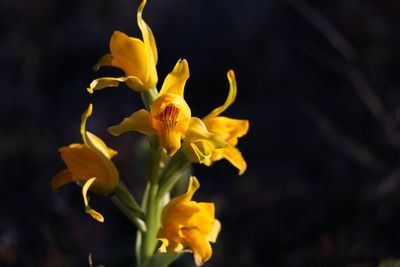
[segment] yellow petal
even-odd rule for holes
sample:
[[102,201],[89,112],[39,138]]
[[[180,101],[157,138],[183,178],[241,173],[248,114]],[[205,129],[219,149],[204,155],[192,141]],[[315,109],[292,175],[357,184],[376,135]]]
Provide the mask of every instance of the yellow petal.
[[185,59],[183,60],[179,60],[170,74],[165,79],[160,92],[160,95],[167,93],[175,94],[180,96],[183,97],[185,84],[187,80],[189,77],[189,69],[187,61]]
[[60,187],[65,185],[74,181],[71,174],[68,169],[67,169],[60,171],[52,180],[51,184],[53,192],[54,191],[57,191]]
[[111,37],[110,42],[110,49],[112,56],[112,65],[121,69],[125,72],[126,76],[133,76],[137,77],[144,83],[146,79],[146,74],[145,70],[146,66],[146,62],[145,45],[140,39],[127,36],[125,33],[118,31],[114,31]]
[[164,238],[158,238],[158,240],[162,242],[161,246],[159,247],[158,252],[162,253],[166,253],[167,252],[167,248],[169,244],[169,243],[168,239]]
[[[180,205],[185,202],[189,202],[192,198],[194,193],[200,188],[200,184],[196,177],[192,176],[191,176],[189,180],[188,190],[185,194],[175,197],[164,207],[162,214],[162,220],[163,222],[167,221],[167,217],[176,217],[174,216],[170,216],[171,212],[175,210],[180,211],[179,206]],[[193,205],[189,205],[186,207],[187,213],[192,213],[197,211],[199,209],[195,206]]]
[[86,124],[87,120],[92,114],[93,109],[93,105],[90,103],[88,107],[84,113],[83,113],[81,117],[80,132],[83,140],[85,144],[87,143],[86,136]]
[[185,240],[188,244],[189,248],[193,251],[195,259],[196,266],[201,266],[202,264],[210,259],[212,255],[212,249],[210,244],[207,239],[203,236],[197,228],[193,227],[194,228],[183,228],[182,230]]
[[102,159],[85,144],[80,144],[78,145],[72,145],[68,147],[63,147],[59,149],[62,159],[65,163],[68,169],[71,174],[74,181],[86,181],[92,177],[97,177],[99,178],[94,188],[93,189],[98,193],[106,194],[110,192],[114,189],[116,185],[118,180],[118,176],[116,177],[111,173],[109,168],[104,163]]
[[195,192],[200,188],[200,184],[196,177],[195,176],[191,176],[190,178],[187,192],[183,195],[185,201],[190,201],[192,198]]
[[207,115],[204,119],[215,117],[217,116],[227,109],[235,100],[237,93],[237,86],[235,78],[235,75],[233,70],[229,70],[227,73],[227,75],[229,82],[230,88],[228,96],[225,102],[222,106],[215,108],[211,113]]
[[158,132],[158,137],[160,145],[165,151],[166,152],[168,156],[173,156],[179,149],[181,145],[181,133],[177,131],[176,131],[172,128],[167,128],[165,129],[160,129]]
[[247,167],[247,164],[243,157],[241,153],[237,148],[230,146],[229,147],[222,149],[221,149],[219,153],[222,153],[222,156],[226,159],[234,166],[239,170],[239,175],[242,175],[245,171]]
[[[168,93],[164,93],[155,99],[151,106],[151,115],[154,119],[155,123],[159,117],[160,119],[160,114],[168,107],[173,106],[178,109],[178,116],[174,119],[177,121],[178,125],[176,125],[179,129],[186,130],[183,125],[179,125],[184,122],[186,123],[186,128],[187,128],[191,115],[191,111],[189,107],[184,98],[176,94]],[[162,125],[158,126],[156,125],[152,125],[156,128],[165,127]]]
[[104,217],[98,212],[93,209],[89,206],[89,199],[87,195],[87,193],[89,189],[96,180],[98,178],[94,177],[87,180],[82,188],[82,194],[84,202],[85,208],[85,212],[92,216],[94,219],[100,222],[104,222]]
[[95,71],[97,71],[103,66],[112,66],[112,61],[113,59],[112,54],[107,54],[103,56],[102,56],[98,61],[93,67],[94,72]]
[[93,162],[100,165],[97,161],[101,160],[103,166],[107,169],[107,176],[96,176],[99,177],[107,177],[107,192],[116,186],[119,178],[119,174],[114,164],[110,160],[112,156],[116,153],[114,150],[108,148],[104,142],[99,138],[95,135],[87,131],[86,130],[86,124],[87,120],[92,114],[93,109],[93,105],[91,103],[87,110],[83,113],[81,121],[80,131],[84,142],[94,153],[98,155],[98,159],[92,159]]
[[144,46],[146,65],[146,81],[150,81],[146,84],[149,86],[148,89],[155,87],[158,79],[156,68],[158,58],[158,54],[155,40],[154,36],[149,26],[145,22],[142,18],[142,12],[145,6],[147,1],[143,0],[138,9],[137,14],[137,22],[142,34]]
[[86,131],[87,146],[88,144],[92,149],[97,151],[99,152],[105,157],[109,159],[117,153],[116,151],[109,148],[107,146],[101,139],[92,133],[88,131]]
[[212,134],[207,128],[204,122],[200,119],[196,117],[192,117],[190,120],[189,126],[185,133],[184,140],[186,142],[193,142],[204,141],[209,143],[215,148],[222,148],[227,146],[227,143],[221,138],[217,135]]
[[93,93],[95,89],[96,90],[100,90],[109,87],[118,87],[120,82],[124,82],[132,89],[139,91],[143,91],[145,87],[143,83],[138,77],[133,76],[129,76],[127,77],[106,77],[100,78],[93,80],[87,89],[88,93]]
[[219,220],[215,219],[213,224],[212,229],[208,237],[208,241],[215,243],[217,239],[218,235],[221,230],[221,222],[220,224]]
[[228,118],[229,117],[217,116],[219,117],[214,117],[203,120],[207,128],[210,132],[218,135],[226,141],[232,146],[235,146],[237,143],[239,138],[247,134],[249,127],[249,120],[243,120]]
[[214,150],[214,147],[206,142],[200,142],[202,141],[198,142],[184,142],[183,146],[183,150],[190,161],[193,162],[204,164],[208,166],[210,159],[212,155],[212,151]]
[[129,117],[125,118],[120,124],[108,128],[108,130],[112,135],[117,136],[129,131],[135,131],[139,132],[148,136],[155,135],[157,134],[157,131],[153,128],[151,118],[149,112],[143,109],[140,110],[134,113]]

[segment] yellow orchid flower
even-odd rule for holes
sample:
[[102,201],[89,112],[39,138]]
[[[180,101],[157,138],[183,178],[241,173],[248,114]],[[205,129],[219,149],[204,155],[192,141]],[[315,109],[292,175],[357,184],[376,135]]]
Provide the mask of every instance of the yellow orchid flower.
[[89,189],[94,192],[99,194],[106,195],[112,192],[117,187],[119,179],[119,174],[117,169],[110,159],[118,153],[116,151],[108,147],[100,138],[86,130],[86,122],[92,113],[92,103],[82,116],[80,131],[84,142],[79,144],[75,143],[59,149],[61,156],[68,169],[63,170],[54,177],[52,181],[52,189],[55,191],[64,185],[73,182],[83,183],[82,192],[86,213],[90,214],[95,219],[101,222],[104,222],[104,217],[99,213],[90,207],[87,192]]
[[129,131],[136,131],[148,136],[157,135],[161,147],[165,149],[166,153],[170,156],[174,155],[181,145],[181,139],[188,140],[193,142],[201,140],[208,142],[217,147],[225,147],[227,143],[219,138],[213,138],[213,136],[207,129],[204,123],[199,119],[195,117],[191,117],[191,111],[188,105],[184,99],[184,90],[185,84],[189,76],[189,68],[186,60],[179,60],[172,71],[166,78],[159,94],[152,104],[149,112],[144,109],[139,110],[123,120],[120,124],[113,126],[108,129],[110,133],[116,136]]
[[224,158],[226,159],[239,170],[239,175],[243,174],[247,167],[247,165],[240,151],[236,147],[239,138],[247,134],[249,127],[249,120],[241,120],[220,116],[219,115],[229,107],[235,100],[237,92],[237,88],[234,71],[230,69],[227,74],[230,86],[230,90],[227,99],[223,105],[214,109],[211,113],[204,117],[202,121],[209,132],[225,141],[228,144],[224,147],[215,147],[212,143],[201,140],[193,141],[185,140],[184,149],[187,155],[191,161],[201,163],[209,166],[214,162]]
[[117,87],[120,82],[124,82],[132,89],[136,91],[143,92],[156,87],[158,79],[156,68],[158,57],[157,49],[154,36],[150,28],[142,18],[142,13],[147,1],[143,0],[137,11],[137,22],[142,34],[143,41],[137,38],[130,37],[123,33],[115,30],[110,41],[110,53],[103,56],[94,67],[95,72],[102,66],[111,66],[119,68],[125,72],[125,77],[105,77],[93,80],[88,89],[89,93],[93,93],[93,90],[99,90],[108,87]]
[[137,131],[149,136],[154,135],[158,136],[160,145],[164,148],[168,155],[172,156],[180,147],[180,143],[182,135],[188,128],[191,116],[191,111],[183,97],[185,83],[189,76],[189,68],[186,60],[179,60],[170,74],[166,78],[159,94],[150,107],[150,112],[142,109],[134,113],[129,117],[124,119],[120,124],[109,128],[110,133],[117,136],[128,131]]
[[162,212],[161,222],[161,226],[156,237],[163,242],[158,252],[164,253],[168,251],[182,252],[188,249],[193,252],[197,267],[210,259],[212,255],[212,250],[210,242],[215,243],[221,228],[221,224],[215,217],[215,209],[213,203],[198,202],[192,201],[193,195],[200,186],[198,180],[191,176],[187,193],[172,199],[164,208]]

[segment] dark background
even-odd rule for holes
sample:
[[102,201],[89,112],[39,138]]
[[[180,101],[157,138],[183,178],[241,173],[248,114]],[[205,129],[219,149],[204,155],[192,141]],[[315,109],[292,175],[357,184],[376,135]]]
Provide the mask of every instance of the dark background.
[[[185,96],[194,116],[203,116],[224,101],[228,91],[226,71],[232,67],[237,73],[238,98],[225,115],[250,120],[250,133],[238,143],[249,165],[246,173],[239,178],[236,170],[225,161],[218,162],[212,168],[196,165],[193,170],[203,186],[194,199],[217,202],[217,215],[223,226],[212,260],[205,266],[363,266],[377,266],[381,260],[400,257],[400,200],[399,137],[400,3],[395,0],[280,1],[276,0],[233,1],[223,0],[181,0],[159,1],[149,0],[143,16],[155,34],[159,53],[159,86],[179,58],[187,58],[192,74],[186,86]],[[0,246],[0,266],[88,266],[88,256],[91,252],[95,263],[110,267],[133,264],[134,229],[105,197],[92,196],[92,206],[106,215],[104,224],[98,223],[85,214],[79,188],[73,185],[62,188],[59,193],[50,192],[50,179],[64,167],[57,150],[61,146],[80,141],[79,126],[81,114],[90,102],[94,103],[94,113],[87,127],[120,152],[115,161],[124,179],[138,199],[143,189],[137,146],[141,141],[140,134],[130,133],[114,139],[105,129],[141,107],[139,95],[123,86],[98,92],[91,96],[84,90],[93,78],[120,74],[110,67],[93,74],[91,68],[100,56],[108,52],[108,43],[113,30],[121,30],[132,36],[139,36],[135,12],[140,1],[128,0],[2,0],[0,4]],[[191,256],[186,254],[176,266],[194,266]]]

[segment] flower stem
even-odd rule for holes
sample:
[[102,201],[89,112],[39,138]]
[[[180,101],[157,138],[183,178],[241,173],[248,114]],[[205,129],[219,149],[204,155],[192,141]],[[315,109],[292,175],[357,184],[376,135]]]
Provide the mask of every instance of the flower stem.
[[152,88],[145,92],[143,92],[141,93],[141,97],[143,102],[145,106],[148,111],[150,110],[151,105],[155,99],[156,99],[158,95],[158,91],[157,88]]
[[177,182],[185,173],[190,165],[190,162],[185,155],[181,151],[173,157],[167,166],[162,173],[160,178],[159,185],[159,191],[157,197],[161,200],[169,192],[170,192],[173,187]]
[[143,234],[141,255],[141,259],[142,263],[144,262],[153,255],[156,247],[157,241],[156,237],[158,229],[160,226],[160,202],[157,198],[158,188],[158,183],[160,167],[160,161],[162,153],[162,149],[159,147],[153,152],[151,172],[148,180],[149,188],[149,192],[147,198],[147,202],[145,207],[146,213],[146,219],[147,231]]

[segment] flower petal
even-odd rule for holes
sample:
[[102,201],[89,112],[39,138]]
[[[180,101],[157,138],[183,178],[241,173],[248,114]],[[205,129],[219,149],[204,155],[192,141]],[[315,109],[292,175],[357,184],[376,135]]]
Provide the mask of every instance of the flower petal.
[[98,62],[93,66],[93,70],[95,71],[97,71],[103,66],[112,66],[112,62],[113,58],[112,54],[107,54],[103,56],[98,60]]
[[226,159],[239,170],[239,175],[242,175],[245,171],[247,168],[247,164],[243,157],[241,153],[237,148],[230,146],[229,147],[222,149],[218,152],[222,153],[222,156]]
[[191,143],[187,142],[184,142],[183,146],[183,150],[188,158],[191,162],[197,162],[209,166],[211,157],[212,156],[212,152],[215,148],[206,142],[198,141],[200,142],[195,142]]
[[74,181],[71,174],[68,169],[65,169],[61,171],[52,179],[51,185],[53,191],[57,191],[60,187],[65,185]]
[[182,97],[183,97],[185,84],[187,80],[189,77],[189,69],[187,61],[184,59],[182,60],[178,60],[178,61],[175,66],[171,73],[166,77],[163,84],[159,95],[161,96],[163,94],[167,93],[176,94]]
[[187,142],[193,142],[204,141],[208,142],[215,148],[222,148],[227,146],[227,144],[222,138],[217,135],[212,134],[207,128],[207,127],[204,122],[200,119],[196,117],[192,117],[190,120],[189,126],[186,132],[185,131],[184,141]]
[[158,79],[157,75],[156,66],[158,59],[158,54],[155,39],[153,34],[149,26],[145,22],[142,18],[142,12],[145,6],[147,1],[143,0],[139,7],[137,11],[137,22],[142,34],[143,39],[146,63],[147,68],[146,69],[146,80],[150,80],[154,87],[156,84]]
[[[117,152],[107,147],[105,143],[99,138],[95,135],[87,131],[86,130],[86,125],[87,119],[91,116],[93,108],[93,104],[90,104],[87,110],[83,114],[81,120],[80,133],[81,131],[82,138],[84,142],[94,153],[98,155],[98,159],[92,157],[92,162],[96,162],[97,166],[104,166],[107,170],[107,174],[104,174],[104,176],[99,176],[103,178],[102,181],[107,181],[107,192],[116,186],[119,178],[119,173],[115,166],[110,159]],[[100,160],[102,164],[98,163]],[[91,153],[85,153],[88,155]]]
[[[134,76],[139,77],[144,83],[146,75],[145,71],[146,65],[146,60],[145,47],[144,42],[137,38],[130,37],[124,33],[119,31],[114,31],[111,37],[110,42],[110,49],[112,56],[111,65],[121,69],[125,72],[126,76]],[[107,61],[104,62],[108,63]]]
[[[192,198],[194,193],[197,191],[200,186],[199,182],[195,176],[191,176],[189,182],[188,189],[186,193],[182,195],[173,198],[164,208],[162,214],[162,221],[166,221],[166,215],[168,215],[178,206],[185,202],[189,202]],[[199,208],[192,205],[189,205],[185,208],[192,213]]]
[[134,113],[129,117],[125,118],[120,124],[108,128],[108,130],[112,135],[117,136],[129,131],[135,131],[139,132],[148,136],[155,135],[157,134],[157,131],[153,128],[150,113],[143,109],[140,110]]
[[178,151],[181,146],[181,136],[182,136],[180,132],[176,131],[172,128],[166,128],[164,129],[160,129],[158,132],[158,139],[161,147],[164,149],[168,156],[172,156]]
[[242,136],[246,135],[249,129],[249,120],[243,120],[228,118],[229,117],[217,116],[219,117],[214,117],[203,120],[207,128],[210,132],[218,135],[225,140],[232,146],[236,146],[238,142],[238,138],[242,137]]
[[213,243],[215,243],[217,239],[218,235],[221,230],[221,222],[220,224],[219,220],[215,219],[213,224],[212,229],[209,235],[208,240],[209,241]]
[[85,208],[85,212],[92,216],[94,219],[100,222],[104,222],[104,217],[98,212],[93,209],[89,206],[89,198],[87,195],[87,193],[90,188],[97,178],[95,177],[94,177],[87,180],[82,188],[82,194],[84,202]]
[[168,239],[164,238],[158,238],[158,240],[162,242],[161,246],[159,247],[158,252],[165,253],[167,252],[167,248],[169,244],[169,243]]
[[183,235],[191,250],[193,251],[195,259],[196,266],[200,266],[205,262],[211,258],[212,254],[212,249],[210,244],[207,239],[203,236],[197,228],[193,227],[194,228],[183,228],[182,231]]
[[237,93],[237,86],[235,78],[235,75],[233,70],[229,70],[227,73],[227,76],[229,81],[230,87],[228,96],[225,102],[222,106],[216,108],[209,114],[205,117],[203,118],[205,119],[215,117],[217,116],[227,109],[235,100]]
[[87,89],[88,93],[93,93],[95,89],[96,90],[100,90],[109,87],[118,87],[120,82],[124,82],[131,88],[138,91],[145,90],[140,88],[144,88],[143,82],[138,78],[134,76],[129,76],[127,77],[104,77],[93,80]]

